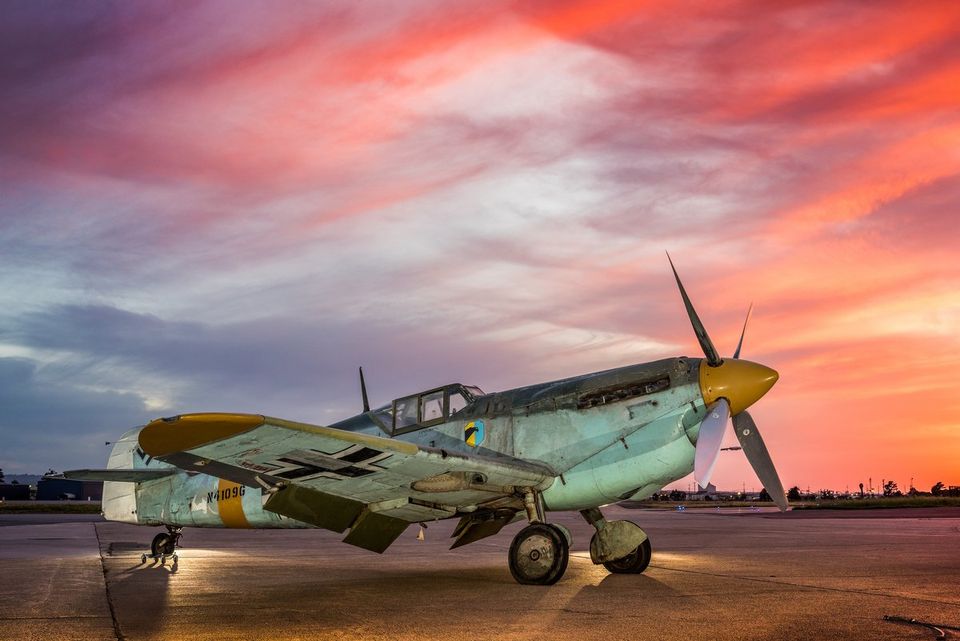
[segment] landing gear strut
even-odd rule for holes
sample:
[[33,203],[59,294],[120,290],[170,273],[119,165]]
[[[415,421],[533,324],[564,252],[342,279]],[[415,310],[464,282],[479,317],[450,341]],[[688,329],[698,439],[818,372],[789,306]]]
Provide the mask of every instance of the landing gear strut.
[[544,522],[544,511],[539,495],[529,490],[525,495],[524,500],[530,525],[521,530],[515,537],[509,549],[509,565],[511,573],[518,583],[533,585],[553,585],[564,575],[569,559],[570,536],[564,529]]
[[629,521],[606,521],[597,507],[581,511],[581,515],[597,530],[590,542],[591,559],[596,564],[603,564],[606,569],[613,573],[640,574],[647,568],[651,558],[651,545],[646,533],[635,524]]
[[167,526],[167,532],[157,534],[154,538],[151,544],[151,555],[141,554],[141,563],[146,563],[148,558],[159,559],[161,564],[165,564],[167,558],[170,556],[175,564],[178,559],[176,552],[181,536],[182,527]]

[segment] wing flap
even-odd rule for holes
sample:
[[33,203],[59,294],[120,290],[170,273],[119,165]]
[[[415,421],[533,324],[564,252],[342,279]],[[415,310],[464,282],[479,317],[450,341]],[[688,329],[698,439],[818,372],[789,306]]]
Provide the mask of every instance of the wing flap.
[[342,533],[356,521],[365,507],[364,503],[295,485],[286,487],[270,495],[263,507],[264,509],[335,532]]
[[367,508],[361,514],[351,528],[349,533],[343,541],[353,545],[379,553],[384,552],[409,526],[410,522],[374,511]]

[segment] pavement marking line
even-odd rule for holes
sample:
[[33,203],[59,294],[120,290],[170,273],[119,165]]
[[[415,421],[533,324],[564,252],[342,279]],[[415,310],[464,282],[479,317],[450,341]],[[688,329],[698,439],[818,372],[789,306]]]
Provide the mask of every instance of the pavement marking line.
[[104,581],[105,594],[115,635],[118,641],[125,641],[125,638],[121,630],[115,607],[110,590],[102,547],[97,526],[97,523],[93,523],[93,528],[95,533]]
[[652,563],[648,567],[668,571],[695,574],[720,578],[735,579],[795,587],[815,590],[880,597],[902,599],[957,607],[957,602],[946,601],[930,598],[898,595],[875,591],[838,588],[797,583],[781,580],[773,580],[768,578],[752,577],[692,570],[679,569],[656,565]]
[[948,635],[948,631],[960,631],[960,626],[956,626],[944,624],[934,623],[918,620],[914,618],[908,618],[896,615],[884,615],[883,620],[889,622],[900,624],[917,626],[927,628],[935,633],[937,639],[946,639]]

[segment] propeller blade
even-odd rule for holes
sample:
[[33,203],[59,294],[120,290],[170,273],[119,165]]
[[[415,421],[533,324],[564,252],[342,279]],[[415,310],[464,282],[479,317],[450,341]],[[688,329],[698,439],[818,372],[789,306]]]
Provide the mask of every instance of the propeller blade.
[[730,416],[729,404],[725,398],[721,398],[710,407],[706,416],[701,423],[695,451],[695,477],[700,487],[705,489],[708,484],[719,454],[725,429]]
[[733,357],[733,359],[739,359],[745,333],[745,331],[751,315],[753,303],[751,301],[745,320],[737,347]]
[[717,366],[721,364],[722,360],[708,335],[685,290],[669,255],[667,252],[668,258],[676,280],[691,323],[709,365],[712,366]]
[[781,482],[768,451],[754,421],[747,411],[743,411],[732,417],[736,435],[746,456],[766,491],[782,512],[787,510],[788,505]]

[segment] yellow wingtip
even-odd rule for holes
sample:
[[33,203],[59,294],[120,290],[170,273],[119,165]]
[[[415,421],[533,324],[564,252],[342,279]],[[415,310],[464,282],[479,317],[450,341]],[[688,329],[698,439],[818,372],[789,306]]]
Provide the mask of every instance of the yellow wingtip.
[[263,424],[266,419],[261,415],[220,413],[199,413],[179,415],[175,417],[156,419],[142,429],[138,438],[141,449],[147,454],[154,457],[161,457],[177,452],[189,450],[251,430]]

